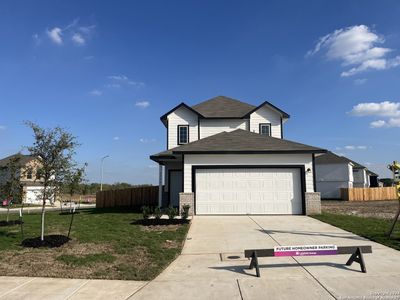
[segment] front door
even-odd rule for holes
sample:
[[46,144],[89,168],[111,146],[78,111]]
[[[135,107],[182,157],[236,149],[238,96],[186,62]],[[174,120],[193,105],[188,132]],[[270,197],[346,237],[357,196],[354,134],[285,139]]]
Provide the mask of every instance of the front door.
[[179,193],[182,192],[182,179],[183,181],[182,175],[182,171],[178,170],[170,170],[169,173],[169,205],[171,205],[174,207],[179,207]]

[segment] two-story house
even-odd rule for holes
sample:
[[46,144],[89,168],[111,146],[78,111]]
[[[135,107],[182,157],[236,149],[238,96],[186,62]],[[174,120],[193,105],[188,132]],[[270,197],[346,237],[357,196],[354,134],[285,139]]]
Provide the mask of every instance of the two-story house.
[[267,101],[256,106],[223,96],[219,96],[192,106],[181,103],[162,116],[161,120],[167,129],[167,150],[149,157],[160,165],[160,192],[164,176],[165,190],[159,196],[159,205],[166,206],[171,205],[180,207],[184,204],[189,204],[194,214],[305,214],[320,210],[320,201],[319,194],[315,192],[315,177],[314,164],[315,154],[327,152],[323,149],[306,145],[284,139],[284,125],[290,116],[285,112]]
[[24,155],[19,153],[4,158],[0,160],[0,185],[7,181],[8,172],[7,167],[13,159],[20,169],[19,171],[20,181],[23,187],[23,197],[22,202],[30,204],[41,204],[41,194],[43,189],[43,185],[39,176],[36,171],[40,165],[40,161],[36,158],[30,155]]

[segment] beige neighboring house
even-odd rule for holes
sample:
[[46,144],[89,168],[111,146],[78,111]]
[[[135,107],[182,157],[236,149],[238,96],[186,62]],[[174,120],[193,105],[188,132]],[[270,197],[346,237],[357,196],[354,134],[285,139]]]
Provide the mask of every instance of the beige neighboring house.
[[[40,179],[37,174],[37,170],[40,165],[39,159],[34,157],[30,155],[26,155],[18,153],[7,157],[0,160],[0,167],[5,167],[11,160],[15,158],[19,158],[19,162],[18,162],[21,166],[20,174],[21,178],[21,182],[23,186],[24,191],[23,196],[23,202],[27,204],[41,204],[42,202],[41,196],[43,189],[43,185]],[[6,181],[7,175],[7,170],[2,170],[4,171],[0,171],[0,185]]]

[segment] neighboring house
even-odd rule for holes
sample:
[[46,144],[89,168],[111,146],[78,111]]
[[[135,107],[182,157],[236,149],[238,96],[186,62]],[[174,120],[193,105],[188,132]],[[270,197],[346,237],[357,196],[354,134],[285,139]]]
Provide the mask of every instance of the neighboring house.
[[314,164],[315,154],[327,152],[323,149],[298,143],[283,139],[284,133],[283,125],[290,118],[287,113],[268,102],[264,102],[256,106],[223,96],[219,96],[192,106],[182,103],[162,116],[161,120],[167,129],[167,150],[149,157],[160,165],[160,188],[164,178],[165,186],[164,193],[159,193],[159,204],[163,206],[171,205],[179,207],[188,203],[195,214],[304,214],[318,211],[320,203],[319,194],[315,193]]
[[[20,180],[23,187],[23,202],[31,204],[39,204],[43,201],[40,198],[43,186],[38,176],[36,171],[40,165],[40,161],[36,158],[32,156],[19,154],[12,155],[0,160],[0,167],[6,167],[11,160],[18,157],[18,163],[21,167],[20,172]],[[0,180],[0,185],[4,183],[7,179],[7,170],[5,169],[1,171]]]
[[342,188],[357,188],[378,187],[378,175],[370,171],[364,166],[363,166],[358,163],[343,156],[339,156],[331,152],[327,152],[327,153],[320,155],[315,159],[316,180],[316,190],[321,193],[321,199],[341,199],[340,190]]

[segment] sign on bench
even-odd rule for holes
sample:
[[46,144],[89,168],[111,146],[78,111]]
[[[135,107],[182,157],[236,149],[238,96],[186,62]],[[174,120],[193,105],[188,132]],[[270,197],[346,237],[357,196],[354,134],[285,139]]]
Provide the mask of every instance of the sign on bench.
[[253,249],[245,250],[244,253],[246,258],[251,258],[249,269],[256,268],[257,277],[260,277],[260,274],[258,260],[259,257],[274,257],[297,256],[314,256],[329,255],[352,254],[346,264],[348,267],[354,262],[360,263],[362,273],[366,273],[365,263],[363,257],[363,253],[372,253],[372,246],[345,246],[339,247],[335,245],[298,245],[296,246],[279,246],[269,249]]

